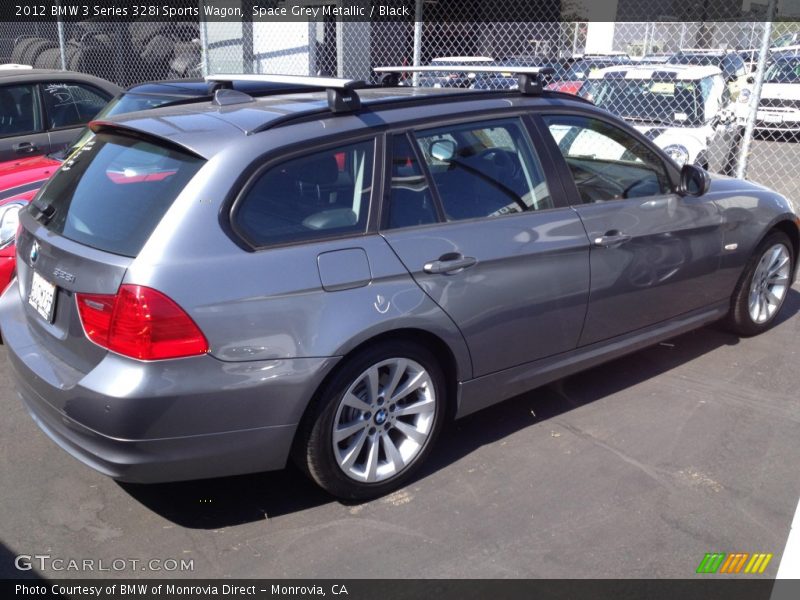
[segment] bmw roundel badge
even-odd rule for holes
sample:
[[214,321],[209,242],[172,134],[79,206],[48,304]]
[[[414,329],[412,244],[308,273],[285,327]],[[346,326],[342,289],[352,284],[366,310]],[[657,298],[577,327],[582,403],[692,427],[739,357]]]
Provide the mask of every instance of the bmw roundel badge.
[[38,242],[34,241],[31,247],[30,254],[29,259],[30,257],[30,263],[32,267],[35,264],[39,257],[40,249]]

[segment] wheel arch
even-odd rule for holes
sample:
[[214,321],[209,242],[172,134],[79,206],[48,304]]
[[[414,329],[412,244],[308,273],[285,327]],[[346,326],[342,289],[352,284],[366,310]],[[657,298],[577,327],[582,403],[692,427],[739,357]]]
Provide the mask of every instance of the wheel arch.
[[792,244],[794,253],[795,263],[793,267],[793,275],[796,276],[799,261],[797,256],[800,256],[800,218],[793,222],[787,218],[774,224],[770,231],[778,230],[787,234]]
[[325,376],[316,388],[304,410],[295,434],[293,446],[297,443],[300,431],[307,423],[309,414],[313,413],[324,391],[331,381],[349,360],[353,356],[372,346],[385,341],[400,340],[413,342],[433,352],[438,361],[444,375],[446,392],[445,405],[446,409],[445,420],[451,420],[456,415],[458,386],[462,372],[459,367],[455,354],[448,344],[439,336],[429,331],[412,327],[407,327],[381,332],[362,341],[348,350],[337,363]]

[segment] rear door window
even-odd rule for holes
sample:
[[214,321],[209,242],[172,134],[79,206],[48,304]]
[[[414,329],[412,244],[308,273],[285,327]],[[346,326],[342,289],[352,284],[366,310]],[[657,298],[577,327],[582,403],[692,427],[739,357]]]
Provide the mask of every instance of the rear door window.
[[553,203],[542,167],[518,118],[455,125],[417,132],[416,137],[441,200],[446,219],[452,221],[477,218],[497,217],[509,214],[553,208]]
[[118,134],[100,133],[87,143],[67,161],[47,184],[31,209],[34,213],[43,209],[51,215],[46,222],[47,229],[79,243],[112,253],[132,257],[137,255],[171,204],[203,164],[203,159],[141,139]]
[[84,124],[91,120],[105,105],[111,97],[89,86],[73,83],[53,83],[42,85],[43,95],[47,119],[47,129],[54,129]]
[[268,168],[248,188],[235,207],[233,221],[235,229],[252,245],[256,247],[365,232],[371,195],[374,157],[374,139],[354,144],[344,145],[302,156]]

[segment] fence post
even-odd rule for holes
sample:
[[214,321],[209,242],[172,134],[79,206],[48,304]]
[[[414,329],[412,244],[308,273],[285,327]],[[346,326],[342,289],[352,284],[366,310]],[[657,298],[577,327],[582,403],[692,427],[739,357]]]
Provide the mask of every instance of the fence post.
[[57,25],[59,44],[61,62],[62,70],[67,71],[66,56],[66,49],[64,28],[63,19],[59,16],[57,20]]
[[[413,66],[416,67],[421,66],[421,55],[423,7],[423,0],[416,0],[415,5],[414,39],[413,46]],[[419,78],[419,72],[414,72],[412,76],[412,84],[414,87],[418,86]]]
[[575,21],[573,24],[573,32],[572,47],[572,51],[571,56],[575,56],[577,53],[578,42],[579,28],[580,27],[579,22]]
[[203,77],[208,76],[209,74],[209,59],[208,36],[208,26],[207,21],[204,16],[204,10],[205,0],[199,0],[199,9],[200,13],[199,18],[200,31],[201,61],[201,69]]
[[745,177],[747,172],[747,165],[762,88],[767,61],[770,50],[770,42],[772,27],[775,11],[776,0],[769,0],[759,52],[754,84],[750,96],[747,117],[737,164],[736,177],[741,179]]

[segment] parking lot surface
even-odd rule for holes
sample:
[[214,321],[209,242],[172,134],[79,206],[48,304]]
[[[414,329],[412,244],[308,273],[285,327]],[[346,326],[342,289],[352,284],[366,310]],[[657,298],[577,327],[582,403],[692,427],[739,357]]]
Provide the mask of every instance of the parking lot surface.
[[[706,552],[769,552],[775,555],[763,577],[775,577],[800,492],[799,334],[800,286],[794,285],[776,327],[763,336],[742,340],[711,326],[547,386],[451,424],[418,478],[403,490],[369,503],[349,505],[331,500],[293,468],[280,472],[198,482],[147,486],[118,484],[78,463],[39,432],[10,387],[4,348],[0,347],[0,507],[0,576],[28,576],[13,566],[16,555],[46,555],[63,560],[126,561],[126,568],[100,572],[36,569],[44,577],[409,577],[692,578]],[[151,560],[191,560],[192,570],[166,572],[146,563]]]

